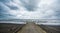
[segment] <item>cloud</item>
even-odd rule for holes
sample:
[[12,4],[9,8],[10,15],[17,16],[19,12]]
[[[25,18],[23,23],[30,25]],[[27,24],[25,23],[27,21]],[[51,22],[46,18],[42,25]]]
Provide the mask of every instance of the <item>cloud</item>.
[[[2,16],[4,16],[6,18],[8,17],[8,18],[11,18],[12,17],[12,18],[17,18],[17,19],[59,19],[60,18],[60,15],[59,15],[60,14],[60,2],[59,2],[60,0],[4,0],[4,1],[0,0],[0,14],[1,14],[1,17],[0,18],[3,18]],[[5,16],[4,16],[5,15]]]
[[0,2],[1,6],[0,4],[0,18],[10,18],[14,16],[11,14],[9,14],[10,12],[9,13],[10,9],[10,8],[4,4],[5,3]]
[[40,0],[21,0],[22,3],[25,8],[29,11],[35,11],[36,9],[37,7],[38,9],[37,5]]

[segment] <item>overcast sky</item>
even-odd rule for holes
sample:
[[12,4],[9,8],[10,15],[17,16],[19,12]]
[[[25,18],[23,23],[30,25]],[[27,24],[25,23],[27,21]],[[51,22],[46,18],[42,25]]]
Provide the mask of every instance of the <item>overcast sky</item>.
[[15,19],[13,18],[20,19],[60,19],[60,0],[0,0],[0,19],[6,19],[9,18],[7,19],[12,18]]

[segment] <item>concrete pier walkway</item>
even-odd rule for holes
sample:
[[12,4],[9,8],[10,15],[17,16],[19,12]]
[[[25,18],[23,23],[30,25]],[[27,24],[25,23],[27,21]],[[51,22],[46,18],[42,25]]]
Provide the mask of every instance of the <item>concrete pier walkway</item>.
[[35,24],[33,23],[27,23],[21,30],[16,33],[47,33],[45,31]]

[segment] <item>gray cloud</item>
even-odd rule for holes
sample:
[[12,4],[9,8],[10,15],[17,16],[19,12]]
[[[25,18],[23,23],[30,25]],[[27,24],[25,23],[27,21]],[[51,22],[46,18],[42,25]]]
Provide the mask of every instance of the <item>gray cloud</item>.
[[38,8],[37,6],[38,2],[38,0],[21,0],[21,2],[22,2],[24,7],[29,11],[35,11],[37,7]]
[[[0,16],[1,14],[0,18],[4,18],[3,17],[7,18],[8,17],[9,18],[14,17],[24,19],[40,19],[44,18],[49,19],[47,18],[51,19],[49,18],[53,19],[57,18],[56,19],[60,18],[60,0],[3,0],[5,1],[1,0],[0,1]],[[28,12],[31,11],[33,12]]]
[[4,4],[5,3],[0,2],[0,18],[11,18],[9,17],[13,15],[9,14],[9,12],[7,12],[11,9]]

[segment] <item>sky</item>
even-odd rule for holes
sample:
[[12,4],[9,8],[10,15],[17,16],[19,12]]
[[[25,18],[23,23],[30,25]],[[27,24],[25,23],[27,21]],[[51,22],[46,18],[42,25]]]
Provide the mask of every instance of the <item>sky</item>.
[[0,0],[0,19],[60,19],[60,0]]

